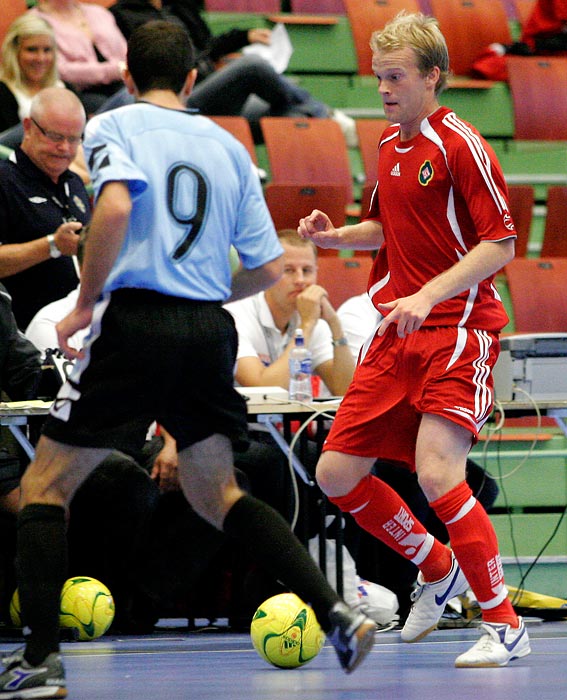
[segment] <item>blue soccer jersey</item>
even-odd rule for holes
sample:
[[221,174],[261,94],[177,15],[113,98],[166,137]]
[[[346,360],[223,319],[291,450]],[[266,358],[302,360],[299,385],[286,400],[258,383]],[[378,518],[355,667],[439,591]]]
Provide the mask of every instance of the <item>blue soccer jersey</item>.
[[110,111],[92,119],[86,129],[84,148],[92,178],[96,198],[106,183],[120,181],[127,183],[134,203],[125,240],[104,287],[105,293],[123,287],[151,289],[169,295],[199,300],[226,301],[231,290],[230,245],[235,247],[245,268],[254,269],[278,257],[282,251],[266,204],[258,177],[247,151],[233,136],[206,117],[141,102],[136,104]]

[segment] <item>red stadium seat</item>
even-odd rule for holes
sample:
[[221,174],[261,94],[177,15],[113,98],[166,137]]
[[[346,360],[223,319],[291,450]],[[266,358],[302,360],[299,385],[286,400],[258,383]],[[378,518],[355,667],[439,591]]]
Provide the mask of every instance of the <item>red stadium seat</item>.
[[[342,185],[308,185],[272,183],[266,186],[265,191],[266,202],[277,230],[289,228],[297,228],[299,219],[306,216],[315,208],[324,211],[329,217],[335,226],[341,226],[345,224],[347,199],[346,188]],[[330,254],[337,256],[337,250],[328,251],[320,250],[321,255]]]
[[527,184],[508,185],[510,210],[516,229],[517,234],[516,247],[516,257],[525,257],[528,251],[528,245],[533,216],[534,198],[534,186]]
[[445,37],[449,52],[451,71],[457,76],[470,76],[473,61],[492,43],[511,44],[512,40],[507,13],[503,3],[499,0],[429,0],[433,15],[438,20],[440,28]]
[[332,305],[337,308],[345,301],[351,297],[363,293],[366,289],[369,276],[373,261],[370,255],[347,258],[325,256],[318,259],[318,283],[327,290]]
[[541,253],[541,257],[567,257],[567,186],[552,186],[548,188],[547,197],[547,208]]
[[343,0],[291,0],[291,11],[295,13],[316,14],[324,14],[345,15],[346,11]]
[[515,331],[519,333],[567,332],[567,296],[565,292],[567,276],[567,258],[514,258],[504,269],[508,285],[514,317]]
[[372,75],[372,52],[369,45],[370,38],[373,31],[380,29],[402,9],[412,12],[416,12],[420,10],[419,0],[343,0],[347,13],[351,29],[358,62],[358,74],[363,75]]
[[[509,55],[506,59],[510,89],[514,108],[515,140],[567,140],[567,61],[566,57],[515,56]],[[546,95],[542,110],[536,107],[541,101],[542,95]]]
[[240,116],[212,116],[211,119],[220,126],[228,131],[246,147],[254,163],[258,164],[254,141],[248,120],[244,117]]
[[345,138],[338,124],[332,119],[322,118],[264,117],[260,121],[271,172],[271,181],[275,183],[309,186],[328,184],[343,185],[346,189],[348,202],[353,202],[353,187],[351,170]]
[[11,0],[8,2],[3,2],[0,14],[0,47],[4,39],[7,30],[11,23],[28,9],[26,0]]

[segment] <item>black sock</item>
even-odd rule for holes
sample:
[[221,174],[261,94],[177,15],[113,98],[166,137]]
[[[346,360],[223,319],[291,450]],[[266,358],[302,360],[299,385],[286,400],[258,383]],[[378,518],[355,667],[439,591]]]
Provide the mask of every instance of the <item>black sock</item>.
[[18,549],[16,566],[19,594],[26,641],[25,658],[31,665],[39,665],[47,655],[59,649],[59,618],[61,589],[66,579],[67,565],[67,549],[65,511],[62,507],[42,504],[32,504],[23,508],[18,517]]
[[340,598],[327,581],[320,569],[304,547],[290,529],[289,525],[282,516],[265,503],[249,495],[245,495],[236,502],[225,517],[223,528],[226,534],[238,539],[247,549],[257,562],[276,578],[312,607],[321,627],[327,632],[330,628],[328,613]]

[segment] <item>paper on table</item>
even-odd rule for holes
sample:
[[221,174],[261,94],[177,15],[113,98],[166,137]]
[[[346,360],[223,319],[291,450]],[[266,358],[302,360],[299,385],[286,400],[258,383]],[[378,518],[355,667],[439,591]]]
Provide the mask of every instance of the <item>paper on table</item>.
[[289,64],[293,49],[287,30],[284,24],[279,23],[274,26],[271,35],[271,42],[269,46],[261,43],[255,43],[244,47],[242,51],[246,55],[257,55],[269,62],[278,73],[283,73]]

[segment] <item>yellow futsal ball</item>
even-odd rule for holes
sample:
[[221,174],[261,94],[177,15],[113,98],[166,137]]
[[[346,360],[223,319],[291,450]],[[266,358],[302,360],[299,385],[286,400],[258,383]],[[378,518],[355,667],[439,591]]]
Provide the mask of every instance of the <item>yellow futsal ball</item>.
[[16,589],[13,594],[11,600],[9,608],[9,612],[10,616],[12,622],[15,627],[22,627],[21,618],[21,612],[18,589]]
[[93,578],[84,576],[70,578],[64,584],[61,595],[60,618],[60,627],[75,628],[79,631],[79,639],[85,641],[95,639],[103,635],[109,628],[114,618],[115,608],[113,598],[108,588],[101,582]]
[[250,633],[254,647],[260,656],[273,665],[279,668],[296,668],[305,664],[314,658],[320,652],[325,640],[325,636],[311,608],[292,592],[273,596],[262,603],[253,616]]

